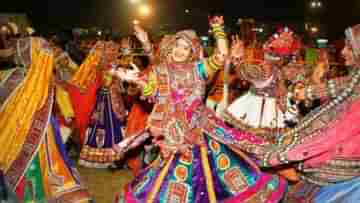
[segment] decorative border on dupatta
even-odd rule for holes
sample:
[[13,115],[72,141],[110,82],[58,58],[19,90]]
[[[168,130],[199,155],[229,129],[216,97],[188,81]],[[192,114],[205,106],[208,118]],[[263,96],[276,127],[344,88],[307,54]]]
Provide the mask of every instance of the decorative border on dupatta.
[[23,176],[31,161],[34,157],[36,153],[39,149],[40,144],[43,139],[47,129],[50,119],[53,102],[54,90],[54,86],[50,84],[49,91],[47,101],[41,109],[35,113],[31,126],[21,150],[18,156],[11,165],[6,174],[5,174],[10,187],[14,190]]

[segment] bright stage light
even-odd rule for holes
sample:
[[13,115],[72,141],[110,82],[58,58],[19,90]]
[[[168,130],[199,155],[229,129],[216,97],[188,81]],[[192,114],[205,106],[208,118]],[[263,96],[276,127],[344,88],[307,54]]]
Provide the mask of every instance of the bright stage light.
[[312,9],[316,9],[314,8],[318,9],[321,8],[323,4],[322,3],[320,0],[313,0],[310,2],[310,6]]
[[141,5],[139,8],[139,11],[140,15],[145,16],[146,16],[150,15],[151,11],[149,6],[145,5]]
[[311,8],[315,8],[317,6],[316,2],[311,2]]

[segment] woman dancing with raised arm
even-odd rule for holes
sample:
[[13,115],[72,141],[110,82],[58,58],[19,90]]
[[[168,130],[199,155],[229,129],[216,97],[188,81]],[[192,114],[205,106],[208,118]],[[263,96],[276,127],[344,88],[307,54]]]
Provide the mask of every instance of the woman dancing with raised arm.
[[180,202],[184,203],[197,202],[277,202],[281,199],[286,186],[285,181],[275,175],[271,175],[260,172],[254,163],[245,155],[233,147],[233,138],[241,135],[236,131],[226,127],[222,121],[216,118],[215,113],[203,104],[206,80],[212,77],[214,73],[224,65],[228,52],[226,36],[223,30],[223,17],[215,17],[211,19],[210,24],[217,40],[217,52],[207,59],[199,60],[200,43],[194,31],[190,30],[185,30],[173,35],[164,37],[160,45],[160,63],[156,65],[152,73],[146,77],[140,77],[136,71],[113,71],[119,78],[134,82],[142,86],[144,96],[152,97],[155,102],[154,108],[148,119],[146,132],[123,141],[117,149],[119,153],[123,153],[137,142],[149,135],[153,136],[156,144],[160,147],[160,157],[144,170],[127,186],[124,198],[125,202]]

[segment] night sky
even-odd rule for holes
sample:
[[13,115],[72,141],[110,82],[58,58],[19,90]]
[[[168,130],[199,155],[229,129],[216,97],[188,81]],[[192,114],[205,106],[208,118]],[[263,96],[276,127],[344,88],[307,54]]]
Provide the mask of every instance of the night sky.
[[[289,22],[294,21],[303,22],[305,17],[305,5],[304,0],[249,0],[245,1],[235,0],[155,0],[141,0],[149,3],[152,7],[153,12],[151,16],[142,19],[136,16],[134,6],[129,3],[128,0],[60,0],[56,1],[52,0],[5,0],[1,3],[0,12],[20,12],[27,13],[32,23],[36,29],[43,31],[64,29],[64,28],[97,26],[111,28],[116,31],[127,32],[133,19],[138,18],[147,28],[155,28],[160,25],[167,25],[175,29],[187,28],[191,27],[201,32],[207,31],[207,16],[214,14],[224,14],[227,25],[234,25],[238,17],[253,17],[262,22],[279,21]],[[330,37],[341,37],[345,27],[356,23],[360,23],[360,2],[356,0],[345,0],[346,4],[338,1],[329,1],[323,0],[325,7],[321,15],[321,22],[325,24],[329,27],[328,33]],[[242,6],[238,6],[233,3],[236,1]],[[185,9],[189,9],[190,13],[185,13]]]

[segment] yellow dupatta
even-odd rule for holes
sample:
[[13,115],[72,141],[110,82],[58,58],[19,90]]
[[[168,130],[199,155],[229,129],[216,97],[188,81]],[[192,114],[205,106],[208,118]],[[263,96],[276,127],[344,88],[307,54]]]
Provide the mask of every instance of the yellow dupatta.
[[31,63],[29,67],[28,72],[21,84],[17,87],[0,109],[0,142],[1,146],[0,155],[0,169],[6,172],[14,161],[18,156],[22,148],[27,136],[33,120],[33,117],[38,110],[44,105],[47,99],[53,68],[53,62],[54,60],[53,53],[49,50],[42,47],[43,41],[38,38],[31,38]]
[[99,64],[100,64],[102,57],[104,46],[105,45],[100,42],[98,42],[98,43],[95,47],[89,54],[85,60],[81,65],[72,78],[70,82],[71,84],[76,86],[82,89],[87,89],[88,86],[96,80],[97,73]]

